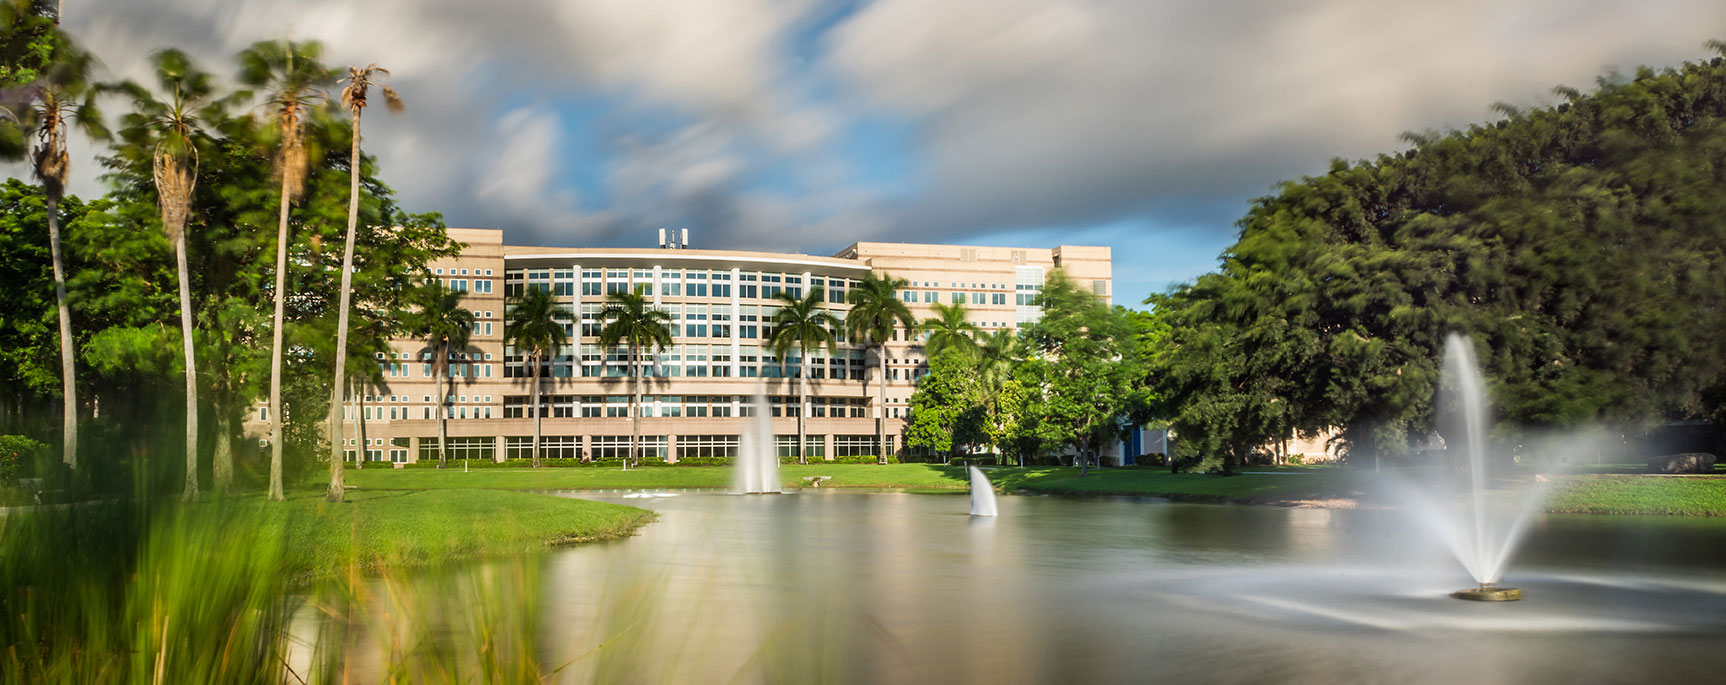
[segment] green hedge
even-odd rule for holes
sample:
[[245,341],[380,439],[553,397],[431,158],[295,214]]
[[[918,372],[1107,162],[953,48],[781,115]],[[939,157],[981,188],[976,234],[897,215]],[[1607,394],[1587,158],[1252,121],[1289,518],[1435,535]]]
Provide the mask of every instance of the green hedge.
[[46,453],[48,446],[42,443],[21,435],[2,435],[0,439],[0,483],[9,482],[23,475],[26,468],[33,468],[36,461]]
[[[734,459],[727,457],[689,457],[672,464],[656,458],[643,459],[638,467],[717,466],[731,466]],[[618,458],[582,462],[578,459],[547,458],[541,460],[541,468],[622,468],[622,459]],[[508,459],[501,463],[483,459],[470,459],[467,463],[468,469],[497,469],[532,468],[531,459]],[[820,457],[809,457],[810,464],[875,464],[879,461],[874,455],[838,457],[831,460]],[[404,468],[433,469],[438,467],[437,459],[423,459],[417,462],[406,464]],[[450,459],[445,468],[462,469],[462,461],[458,459]],[[780,464],[796,464],[796,457],[780,458]],[[901,463],[898,458],[889,456],[886,463],[893,464]],[[381,464],[368,468],[382,468]]]

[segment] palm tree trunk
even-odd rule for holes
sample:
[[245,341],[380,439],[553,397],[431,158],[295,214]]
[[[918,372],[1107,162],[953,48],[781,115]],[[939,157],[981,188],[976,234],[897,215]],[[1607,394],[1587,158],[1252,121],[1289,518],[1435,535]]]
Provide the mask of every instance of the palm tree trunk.
[[796,452],[800,466],[807,464],[805,449],[806,445],[805,426],[804,420],[807,413],[807,403],[806,398],[808,378],[807,371],[808,352],[805,351],[799,361],[799,370],[798,374],[799,402],[797,410],[798,442]]
[[[359,109],[353,112],[350,159],[350,192],[345,240],[341,273],[335,363],[334,392],[339,394],[344,384],[345,366],[351,298],[351,282],[359,200],[361,120]],[[332,446],[331,473],[326,497],[329,502],[339,502],[343,500],[342,446],[337,444]],[[337,414],[332,410],[332,434],[339,433]],[[362,443],[357,462],[363,462],[365,447]]]
[[268,494],[269,501],[285,501],[282,478],[283,440],[283,427],[285,423],[281,405],[281,382],[285,317],[285,292],[286,284],[289,199],[288,174],[284,172],[280,195],[279,218],[274,295],[274,309],[272,331],[272,345],[268,405],[271,416],[270,435],[271,455]]
[[877,346],[879,367],[878,380],[878,403],[876,409],[876,419],[878,454],[878,464],[887,465],[887,449],[885,439],[886,411],[885,400],[887,362],[885,344],[881,343]]
[[186,473],[183,494],[183,499],[193,499],[199,494],[198,471],[198,400],[194,346],[194,329],[189,290],[189,272],[185,231],[181,226],[175,243],[185,367],[186,437]]
[[215,407],[215,443],[213,447],[212,467],[214,488],[217,493],[228,493],[232,487],[233,469],[231,423],[227,408],[218,403]]
[[447,371],[447,346],[439,345],[438,358],[434,360],[433,369],[436,375],[435,384],[438,393],[436,397],[437,416],[439,424],[439,468],[443,468],[447,461],[447,413],[445,409],[446,393],[444,389],[444,378]]
[[540,467],[540,447],[541,425],[539,368],[539,356],[537,352],[529,356],[533,367],[531,373],[531,409],[533,413],[532,463],[535,468]]
[[632,400],[630,422],[632,426],[632,436],[630,454],[625,463],[639,467],[640,408],[640,375],[639,352],[638,345],[632,342],[630,356],[633,369],[631,378],[632,382],[631,396]]
[[58,213],[59,197],[50,191],[46,198],[46,205],[61,348],[63,407],[62,459],[71,469],[76,470],[78,465],[77,454],[78,423],[75,378],[75,356],[60,240]]

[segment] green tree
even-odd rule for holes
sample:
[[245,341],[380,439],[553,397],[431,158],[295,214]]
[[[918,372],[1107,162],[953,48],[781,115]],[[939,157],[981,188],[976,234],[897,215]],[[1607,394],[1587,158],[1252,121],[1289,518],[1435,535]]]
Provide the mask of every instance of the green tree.
[[567,308],[556,301],[548,289],[539,287],[530,287],[507,304],[505,342],[517,352],[526,355],[530,372],[530,403],[533,419],[532,458],[534,467],[540,466],[541,414],[540,392],[541,388],[542,365],[561,348],[569,344],[569,336],[560,319],[567,319],[571,316]]
[[961,446],[978,443],[983,437],[979,417],[981,406],[980,388],[971,362],[956,350],[950,349],[929,358],[929,372],[919,378],[909,404],[910,416],[904,432],[906,445],[927,448],[943,455],[944,463],[951,460]]
[[474,323],[472,312],[460,306],[465,293],[447,288],[441,279],[431,278],[417,293],[418,310],[411,324],[412,333],[424,343],[433,357],[432,366],[437,394],[437,410],[439,425],[439,457],[440,469],[447,461],[448,444],[447,423],[449,411],[449,395],[444,388],[445,378],[449,376],[450,363],[456,352],[467,350]]
[[62,461],[75,470],[78,464],[78,404],[76,386],[76,357],[71,318],[71,306],[66,293],[67,275],[61,248],[61,229],[58,210],[71,169],[66,146],[71,127],[76,126],[92,139],[107,139],[108,133],[95,100],[102,90],[93,79],[96,59],[54,30],[42,38],[30,39],[44,51],[44,71],[21,90],[20,96],[6,98],[8,103],[0,118],[9,122],[0,133],[0,153],[21,154],[24,135],[33,136],[36,142],[28,154],[32,170],[40,182],[45,202],[59,324],[63,409]]
[[1543,108],[1496,107],[1502,119],[1460,131],[1409,134],[1412,149],[1356,163],[1337,160],[1327,173],[1281,184],[1274,195],[1254,201],[1218,271],[1152,299],[1158,314],[1172,324],[1167,352],[1157,355],[1153,380],[1163,412],[1189,444],[1238,455],[1292,432],[1309,435],[1339,427],[1350,459],[1408,452],[1410,443],[1437,428],[1439,363],[1445,335],[1463,331],[1475,340],[1501,422],[1494,431],[1508,442],[1522,428],[1554,429],[1595,421],[1635,429],[1675,418],[1719,418],[1726,395],[1726,342],[1694,333],[1726,324],[1725,234],[1717,217],[1726,210],[1726,188],[1717,171],[1726,155],[1726,58],[1666,70],[1640,69],[1632,79],[1602,79],[1593,93],[1560,87],[1563,102]]
[[969,321],[969,313],[962,302],[949,305],[935,303],[932,308],[935,315],[921,322],[921,330],[926,334],[925,355],[931,359],[950,350],[964,359],[974,359],[976,352],[976,337],[980,332],[977,326]]
[[807,464],[805,418],[807,413],[808,359],[815,351],[825,349],[831,354],[837,351],[836,332],[844,323],[823,307],[824,288],[812,287],[801,299],[783,291],[775,297],[780,306],[771,319],[769,341],[774,354],[782,361],[788,361],[790,352],[796,349],[800,354],[798,368],[798,406],[796,411],[798,430],[796,453],[800,464]]
[[1089,459],[1099,453],[1103,441],[1114,435],[1116,424],[1124,412],[1124,399],[1144,375],[1129,350],[1130,330],[1121,313],[1107,306],[1058,270],[1050,272],[1038,301],[1043,311],[1040,319],[1026,328],[1026,339],[1039,354],[1026,363],[1028,376],[1042,392],[1032,404],[1029,418],[1044,445],[1070,448],[1082,457],[1081,477],[1088,474]]
[[610,293],[601,312],[601,318],[605,323],[600,333],[600,344],[608,349],[624,343],[629,349],[631,396],[630,418],[632,433],[629,463],[639,465],[640,402],[641,353],[644,347],[651,357],[672,344],[669,314],[652,306],[646,294],[646,286],[638,286],[634,293]]
[[169,48],[153,56],[155,76],[163,95],[159,97],[148,89],[130,82],[121,87],[131,96],[134,110],[121,118],[119,157],[139,166],[148,165],[157,197],[161,224],[174,249],[180,313],[181,339],[184,357],[186,470],[182,497],[190,499],[198,495],[198,425],[199,411],[194,319],[186,231],[193,205],[201,148],[210,145],[204,128],[205,110],[214,106],[211,75],[196,68],[183,52]]
[[[347,227],[342,261],[335,349],[342,350],[346,348],[348,336],[348,321],[351,305],[354,247],[360,208],[361,148],[361,120],[374,79],[379,75],[387,76],[389,72],[373,63],[364,68],[351,67],[341,94],[341,103],[349,111],[351,123],[350,148],[350,184]],[[340,502],[343,497],[342,467],[342,445],[334,437],[340,434],[340,422],[336,407],[340,402],[332,401],[331,420],[332,451],[330,461],[330,479],[326,498],[332,502]],[[336,354],[333,390],[338,398],[344,386],[346,354]],[[381,90],[391,111],[400,111],[403,105],[394,89],[384,85]],[[362,447],[360,463],[364,460]]]
[[[271,456],[269,500],[283,500],[281,469],[284,415],[281,401],[283,342],[286,320],[284,311],[287,287],[290,202],[304,190],[308,160],[314,155],[307,148],[306,128],[309,120],[325,99],[325,90],[334,78],[334,73],[320,64],[322,45],[316,42],[261,41],[241,52],[239,81],[247,87],[263,91],[263,104],[278,140],[275,161],[280,182],[274,298],[269,404],[271,416]],[[338,491],[332,489],[332,497],[339,499]]]
[[887,342],[894,338],[895,331],[902,326],[906,331],[908,339],[917,326],[916,320],[899,296],[899,290],[910,285],[907,280],[870,272],[846,295],[851,307],[844,319],[845,329],[853,342],[870,346],[874,349],[877,361],[877,401],[874,408],[876,428],[878,464],[887,464],[887,447],[885,439],[886,379],[887,373]]

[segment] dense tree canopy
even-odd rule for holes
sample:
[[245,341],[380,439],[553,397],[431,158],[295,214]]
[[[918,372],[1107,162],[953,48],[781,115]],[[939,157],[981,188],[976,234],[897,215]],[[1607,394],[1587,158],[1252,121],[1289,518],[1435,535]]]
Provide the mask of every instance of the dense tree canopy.
[[1172,336],[1155,357],[1152,381],[1160,409],[1191,448],[1207,453],[1238,452],[1296,431],[1309,434],[1339,427],[1352,450],[1399,451],[1431,428],[1443,337],[1454,330],[1473,337],[1504,425],[1551,427],[1596,421],[1643,425],[1666,418],[1721,417],[1726,341],[1719,336],[1726,308],[1726,65],[1718,58],[1658,73],[1645,68],[1627,80],[1604,79],[1590,95],[1560,87],[1563,104],[1527,111],[1500,104],[1504,119],[1462,131],[1409,136],[1413,150],[1360,163],[1335,162],[1328,173],[1283,184],[1253,205],[1218,270],[1149,300]]

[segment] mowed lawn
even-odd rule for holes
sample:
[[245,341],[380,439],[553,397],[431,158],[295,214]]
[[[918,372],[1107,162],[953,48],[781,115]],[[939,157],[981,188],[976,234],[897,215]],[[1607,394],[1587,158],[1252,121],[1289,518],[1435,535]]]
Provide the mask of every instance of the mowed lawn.
[[[1197,474],[1172,474],[1161,468],[1094,469],[1083,478],[1075,467],[984,468],[997,490],[1061,494],[1112,494],[1217,499],[1303,499],[1334,495],[1349,478],[1340,469],[1290,469],[1267,473],[1249,473],[1228,478]],[[568,467],[560,468],[486,468],[463,472],[459,469],[371,469],[346,473],[348,484],[367,489],[491,488],[500,489],[589,489],[730,488],[732,481],[731,467],[649,467],[626,471],[616,468]],[[782,465],[778,471],[783,484],[791,488],[806,485],[805,478],[822,477],[821,487],[909,489],[927,491],[963,491],[969,488],[968,470],[963,467],[928,464],[898,464],[888,465],[815,463],[808,465]]]
[[1546,506],[1548,511],[1563,513],[1607,514],[1726,516],[1726,476],[1710,475],[1592,475],[1566,477],[1556,484]]
[[339,574],[352,566],[361,570],[434,565],[456,560],[537,552],[556,545],[624,536],[653,519],[653,512],[622,505],[521,492],[463,489],[415,491],[349,491],[343,504],[326,503],[321,491],[292,491],[286,503],[244,502],[241,507],[262,518],[258,529],[268,542],[283,544],[287,572],[302,580]]
[[[1359,499],[1392,507],[1391,492],[1375,489],[1372,471],[1327,467],[1246,468],[1233,477],[1184,473],[1175,475],[1162,468],[1143,467],[1096,469],[1083,478],[1075,467],[984,468],[998,492],[1077,495],[1121,495],[1268,504],[1297,504]],[[364,491],[462,488],[507,490],[722,489],[731,487],[733,470],[727,467],[661,467],[630,469],[582,467],[525,468],[443,469],[371,469],[347,472],[348,482]],[[1726,476],[1634,475],[1560,475],[1550,494],[1546,510],[1557,513],[1677,515],[1726,515]],[[807,477],[825,477],[820,487],[901,489],[925,492],[963,492],[969,487],[966,468],[928,464],[819,464],[780,466],[779,476],[786,487],[805,487]]]

